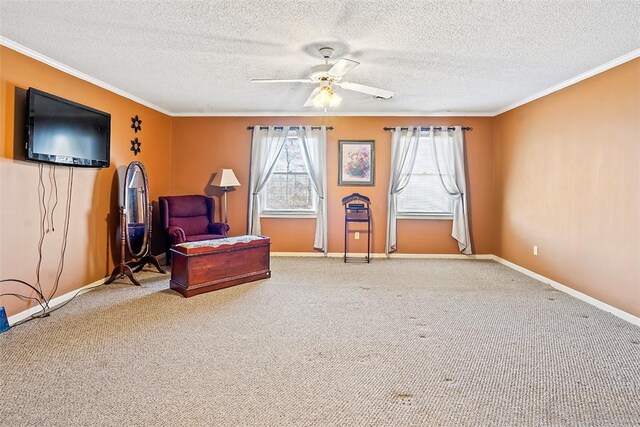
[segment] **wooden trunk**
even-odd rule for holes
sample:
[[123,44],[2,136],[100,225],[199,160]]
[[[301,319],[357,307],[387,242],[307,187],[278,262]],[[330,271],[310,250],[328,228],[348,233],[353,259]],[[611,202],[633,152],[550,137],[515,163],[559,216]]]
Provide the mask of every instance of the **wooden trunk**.
[[255,240],[247,241],[240,241],[247,236],[225,238],[224,240],[230,244],[222,244],[218,246],[207,246],[208,242],[221,243],[213,241],[198,242],[199,247],[189,247],[189,244],[172,246],[172,266],[170,288],[179,292],[185,297],[189,297],[202,293],[271,277],[270,264],[270,238],[254,236]]

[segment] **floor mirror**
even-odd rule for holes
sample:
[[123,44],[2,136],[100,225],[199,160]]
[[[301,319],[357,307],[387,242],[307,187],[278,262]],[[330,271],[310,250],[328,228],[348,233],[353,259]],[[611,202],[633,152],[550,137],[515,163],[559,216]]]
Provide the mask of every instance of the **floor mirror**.
[[121,277],[128,277],[135,285],[141,286],[134,276],[134,272],[139,272],[147,265],[152,265],[161,273],[166,273],[159,263],[156,257],[151,253],[152,217],[152,207],[149,200],[148,178],[144,167],[141,162],[134,161],[128,165],[125,175],[123,193],[124,205],[119,208],[120,220],[120,262],[114,269],[111,275],[105,283],[109,283]]

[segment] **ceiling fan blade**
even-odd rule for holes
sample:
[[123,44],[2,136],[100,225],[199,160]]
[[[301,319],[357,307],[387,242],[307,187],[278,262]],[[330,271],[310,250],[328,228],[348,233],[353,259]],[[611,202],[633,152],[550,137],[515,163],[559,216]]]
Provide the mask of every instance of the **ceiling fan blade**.
[[341,77],[360,64],[359,62],[352,60],[344,58],[340,58],[331,68],[327,73],[331,76],[340,78]]
[[334,83],[334,84],[345,89],[353,91],[368,94],[377,97],[385,99],[390,99],[396,94],[392,91],[359,84],[355,83],[344,82]]
[[320,92],[321,88],[322,87],[318,87],[313,90],[308,98],[304,104],[303,107],[310,107],[314,106],[313,100],[316,95]]
[[252,79],[251,82],[254,83],[316,83],[318,82],[308,79]]

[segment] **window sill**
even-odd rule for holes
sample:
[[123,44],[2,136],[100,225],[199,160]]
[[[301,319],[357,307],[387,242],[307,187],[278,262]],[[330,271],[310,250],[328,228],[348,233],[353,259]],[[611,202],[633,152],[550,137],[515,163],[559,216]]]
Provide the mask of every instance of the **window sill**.
[[260,215],[261,218],[299,218],[316,219],[316,213],[292,212],[265,212]]
[[452,220],[454,215],[447,214],[398,214],[396,219],[403,220]]

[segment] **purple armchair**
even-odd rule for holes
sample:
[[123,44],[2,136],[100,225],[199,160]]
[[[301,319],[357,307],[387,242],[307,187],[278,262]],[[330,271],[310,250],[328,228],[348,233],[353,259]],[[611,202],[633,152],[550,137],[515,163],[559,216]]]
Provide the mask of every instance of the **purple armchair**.
[[159,197],[159,203],[162,225],[167,235],[166,257],[168,265],[170,261],[170,246],[186,242],[226,238],[230,227],[225,223],[217,223],[212,221],[214,210],[214,202],[212,198],[200,195],[190,195],[186,196],[171,196]]

